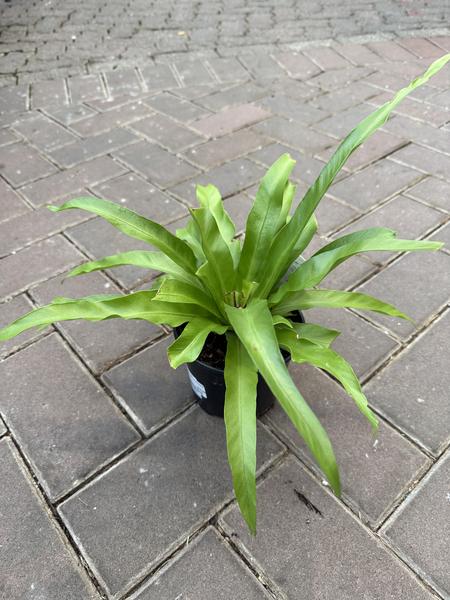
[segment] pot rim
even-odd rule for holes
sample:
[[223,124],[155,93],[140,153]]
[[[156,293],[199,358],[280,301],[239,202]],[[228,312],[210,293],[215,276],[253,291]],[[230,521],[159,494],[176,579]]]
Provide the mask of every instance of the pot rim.
[[[224,373],[224,369],[219,368],[211,365],[206,362],[199,359],[197,359],[191,363],[186,363],[186,366],[189,371],[189,365],[192,364],[198,364],[211,370],[218,373]],[[306,322],[303,315],[302,311],[298,310],[299,311],[294,311],[299,314],[300,318],[299,322],[304,323]],[[173,332],[175,332],[175,330],[179,330],[183,325],[178,326],[173,328]],[[290,356],[289,353],[288,356]]]

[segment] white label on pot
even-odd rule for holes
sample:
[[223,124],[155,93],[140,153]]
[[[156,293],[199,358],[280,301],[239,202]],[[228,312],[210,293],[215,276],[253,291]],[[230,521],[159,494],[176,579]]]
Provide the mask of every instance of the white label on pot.
[[193,391],[197,397],[202,398],[207,398],[207,396],[205,388],[195,377],[190,371],[188,368],[188,373],[191,384]]

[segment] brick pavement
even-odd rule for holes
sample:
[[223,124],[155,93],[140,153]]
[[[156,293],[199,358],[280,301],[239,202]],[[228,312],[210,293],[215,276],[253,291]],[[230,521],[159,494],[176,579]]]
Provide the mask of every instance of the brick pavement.
[[[313,247],[355,227],[384,224],[409,237],[442,239],[448,246],[435,254],[408,255],[376,254],[346,262],[326,280],[330,287],[365,290],[392,301],[415,317],[414,326],[355,311],[311,311],[310,318],[344,331],[335,346],[352,362],[382,423],[377,441],[341,389],[328,376],[304,366],[292,367],[293,376],[329,431],[342,469],[344,489],[342,501],[331,496],[305,449],[280,410],[275,408],[258,424],[258,537],[250,540],[235,507],[226,459],[223,422],[201,413],[192,398],[184,369],[172,372],[164,356],[170,336],[164,328],[132,322],[66,323],[23,335],[0,347],[0,472],[0,597],[7,599],[218,599],[405,598],[425,600],[449,598],[450,428],[448,355],[450,278],[450,102],[448,94],[450,72],[448,68],[399,108],[393,119],[353,156],[318,210],[320,233]],[[242,230],[257,180],[276,156],[287,150],[299,161],[293,174],[301,192],[314,179],[340,136],[392,91],[423,70],[433,57],[450,49],[449,36],[363,44],[337,43],[296,53],[275,47],[267,54],[254,50],[235,57],[169,62],[0,89],[0,326],[56,295],[128,291],[144,285],[156,274],[125,267],[64,281],[64,273],[84,260],[140,246],[90,214],[48,214],[44,206],[85,192],[117,200],[174,230],[185,222],[196,182],[212,182],[221,187],[226,205]]]
[[[153,61],[167,61],[191,53],[207,53],[214,62],[218,57],[242,55],[243,49],[260,49],[264,54],[275,45],[280,49],[290,45],[376,34],[388,38],[414,34],[423,37],[423,31],[446,35],[450,33],[450,6],[448,0],[435,0],[428,2],[421,0],[333,0],[309,2],[305,0],[198,0],[63,0],[0,0],[0,85],[61,78],[127,65],[147,64]],[[324,68],[334,67],[335,56],[325,48],[312,48],[307,51],[307,55]],[[434,49],[424,39],[412,43],[415,52],[427,57]],[[409,40],[405,40],[406,48],[394,47],[398,57],[407,60]],[[391,58],[391,46],[388,40],[380,50],[387,58]],[[369,46],[364,57],[369,63],[373,58]],[[354,50],[350,46],[346,51],[348,59]],[[249,61],[255,64],[260,59],[249,56]],[[267,71],[270,67],[263,58],[263,68]]]

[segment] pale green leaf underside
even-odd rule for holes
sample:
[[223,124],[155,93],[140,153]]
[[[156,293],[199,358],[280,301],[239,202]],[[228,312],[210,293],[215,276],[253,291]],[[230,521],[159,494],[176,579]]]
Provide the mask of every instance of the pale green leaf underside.
[[280,350],[270,311],[265,300],[253,300],[246,308],[242,309],[225,306],[226,311],[233,329],[245,347],[255,365],[302,437],[327,478],[334,491],[339,495],[340,491],[339,475],[334,453],[329,438],[319,421],[298,390],[290,376]]
[[228,456],[236,497],[242,514],[251,532],[256,534],[256,404],[257,370],[246,349],[236,335],[230,332],[227,336],[227,350],[225,364],[225,376],[226,392],[224,412],[226,431]]

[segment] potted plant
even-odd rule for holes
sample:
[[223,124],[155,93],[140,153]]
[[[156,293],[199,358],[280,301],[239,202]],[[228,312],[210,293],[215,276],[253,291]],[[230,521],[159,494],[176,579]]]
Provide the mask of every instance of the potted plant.
[[326,245],[307,260],[298,260],[316,231],[315,209],[351,153],[385,122],[391,112],[405,96],[430,79],[450,58],[448,54],[432,64],[427,71],[366,118],[346,137],[291,215],[295,187],[288,179],[295,163],[288,154],[281,156],[263,177],[247,221],[244,240],[236,239],[234,225],[224,208],[219,191],[212,185],[196,188],[200,207],[192,210],[189,224],[174,235],[160,225],[112,202],[88,197],[74,199],[59,207],[49,206],[50,210],[84,209],[102,217],[127,235],[155,246],[160,251],[133,251],[86,263],[74,269],[70,276],[123,265],[133,265],[162,272],[149,289],[124,295],[103,295],[74,299],[57,297],[47,306],[33,310],[0,331],[0,340],[6,340],[32,327],[41,327],[59,321],[77,319],[96,321],[112,318],[139,319],[175,328],[175,340],[168,349],[169,363],[175,368],[187,362],[194,391],[203,402],[214,392],[216,405],[202,402],[210,412],[224,412],[228,454],[236,497],[243,515],[251,531],[256,531],[256,420],[258,397],[260,413],[271,404],[270,392],[276,397],[306,443],[334,492],[340,494],[339,473],[331,443],[325,431],[291,379],[286,364],[290,356],[296,362],[307,362],[328,372],[339,381],[375,429],[377,422],[351,366],[329,346],[339,332],[303,320],[301,312],[313,307],[349,307],[408,318],[392,305],[362,293],[316,288],[330,271],[350,257],[361,252],[435,250],[442,246],[438,242],[399,240],[390,229],[373,228],[343,236]]

